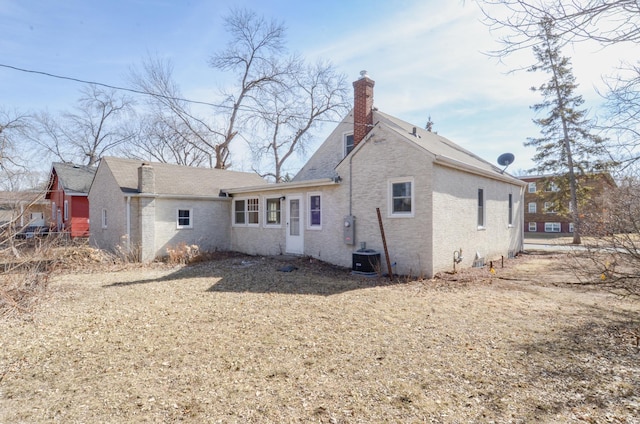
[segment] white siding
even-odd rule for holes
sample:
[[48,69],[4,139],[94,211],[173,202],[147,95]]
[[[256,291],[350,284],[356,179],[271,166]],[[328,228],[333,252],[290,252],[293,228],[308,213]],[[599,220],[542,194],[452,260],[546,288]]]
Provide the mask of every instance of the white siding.
[[[462,248],[464,258],[459,267],[471,267],[477,252],[487,261],[500,259],[502,255],[507,259],[509,251],[519,252],[522,247],[523,207],[523,188],[517,185],[474,175],[446,167],[436,166],[434,174],[433,214],[434,218],[434,238],[433,242],[434,268],[435,272],[453,269],[453,251]],[[479,188],[484,189],[485,207],[485,227],[479,230],[477,223],[477,197]],[[508,225],[508,193],[513,194],[513,226]]]
[[[178,199],[156,198],[155,217],[155,256],[160,257],[167,255],[167,248],[174,247],[182,243],[190,245],[198,245],[201,251],[230,250],[230,201],[226,198],[211,200]],[[177,209],[192,209],[192,228],[177,228]]]
[[[99,166],[89,193],[90,242],[93,246],[113,252],[117,249],[117,246],[125,247],[126,243],[126,206],[124,197],[111,172],[107,166]],[[107,219],[108,223],[107,228],[102,228],[102,211],[104,208],[107,212]]]

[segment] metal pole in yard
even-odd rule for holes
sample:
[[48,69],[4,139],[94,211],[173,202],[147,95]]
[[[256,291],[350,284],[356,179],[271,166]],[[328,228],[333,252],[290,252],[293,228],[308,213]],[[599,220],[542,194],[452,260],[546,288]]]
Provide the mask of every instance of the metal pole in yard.
[[393,281],[393,270],[392,270],[388,251],[385,234],[384,231],[382,219],[380,211],[380,208],[376,208],[379,225],[381,233],[384,250],[387,266],[390,281]]

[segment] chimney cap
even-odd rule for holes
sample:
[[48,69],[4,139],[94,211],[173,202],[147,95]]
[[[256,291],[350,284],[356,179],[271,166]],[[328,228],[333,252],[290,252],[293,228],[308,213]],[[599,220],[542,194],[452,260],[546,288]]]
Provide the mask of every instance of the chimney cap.
[[360,75],[359,79],[368,78],[369,78],[369,77],[366,70],[362,70],[361,72],[360,70]]

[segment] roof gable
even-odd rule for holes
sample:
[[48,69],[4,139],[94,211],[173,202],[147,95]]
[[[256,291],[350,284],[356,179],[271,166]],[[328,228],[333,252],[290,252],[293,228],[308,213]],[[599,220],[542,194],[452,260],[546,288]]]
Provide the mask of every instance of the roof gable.
[[349,155],[344,156],[344,135],[353,132],[353,112],[349,113],[307,162],[292,181],[301,181],[322,178],[331,178],[335,177],[338,165],[365,146],[368,141],[380,137],[393,137],[394,141],[411,143],[432,157],[436,163],[446,166],[453,167],[466,172],[472,172],[514,182],[520,184],[519,180],[505,173],[501,169],[444,137],[377,110],[373,110],[374,126],[363,140],[353,149]]
[[155,180],[155,188],[156,194],[190,196],[218,196],[221,189],[225,187],[233,187],[256,186],[263,184],[267,184],[265,180],[255,173],[251,173],[216,169],[191,167],[172,164],[150,162],[112,157],[106,157],[101,160],[100,166],[107,166],[111,172],[117,184],[124,193],[138,193],[138,168],[144,163],[150,164],[153,169]]
[[75,165],[70,163],[54,162],[52,168],[47,189],[48,193],[54,189],[53,184],[55,179],[54,176],[57,176],[60,186],[62,187],[66,194],[88,194],[94,176],[96,171],[96,167],[91,167],[80,165]]

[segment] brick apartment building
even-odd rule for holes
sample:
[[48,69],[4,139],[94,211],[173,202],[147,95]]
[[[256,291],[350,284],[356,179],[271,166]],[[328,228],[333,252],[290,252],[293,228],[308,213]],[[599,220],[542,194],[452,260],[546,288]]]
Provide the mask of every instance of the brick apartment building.
[[[545,236],[566,236],[572,234],[574,230],[574,224],[569,212],[562,213],[555,210],[554,205],[554,199],[557,195],[559,190],[558,185],[554,183],[554,177],[550,175],[538,175],[536,176],[523,176],[518,178],[528,184],[525,190],[524,203],[524,231],[530,238],[536,235]],[[607,200],[617,186],[609,173],[599,173],[580,176],[578,180],[579,188],[586,189],[587,197],[581,205],[582,233],[586,235],[597,233],[601,229],[606,215]],[[566,210],[570,210],[568,199]]]

